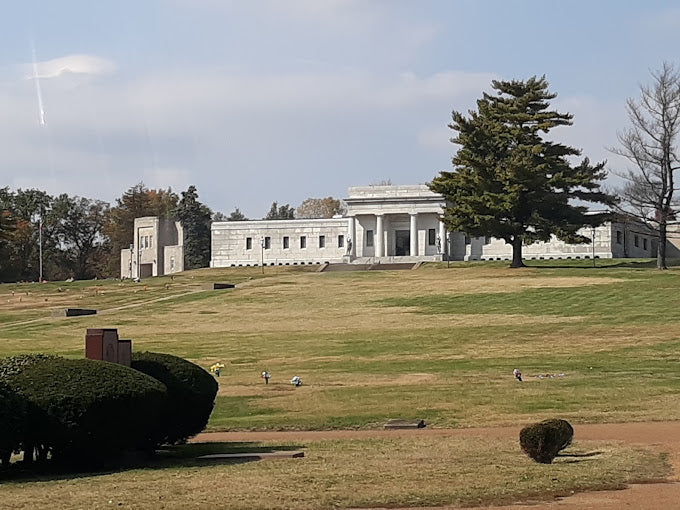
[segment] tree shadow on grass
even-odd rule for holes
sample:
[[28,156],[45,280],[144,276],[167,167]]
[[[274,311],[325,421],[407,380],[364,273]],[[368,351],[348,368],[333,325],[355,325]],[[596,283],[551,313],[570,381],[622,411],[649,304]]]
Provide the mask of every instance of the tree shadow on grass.
[[[549,263],[541,264],[534,260],[530,261],[530,263],[525,265],[526,268],[537,269],[554,269],[577,270],[598,270],[618,268],[641,269],[655,269],[657,264],[656,259],[636,260],[628,260],[622,259],[615,262],[607,262],[606,259],[595,259],[596,263],[593,267],[592,259],[583,259],[580,261],[575,261],[571,264],[553,264]],[[667,267],[675,267],[680,266],[680,259],[667,259],[666,263]]]
[[[8,468],[0,471],[0,483],[9,482],[19,483],[45,481],[55,481],[108,475],[138,469],[168,469],[198,467],[218,464],[233,465],[262,460],[257,454],[265,455],[280,452],[290,452],[304,449],[303,445],[262,445],[258,442],[207,442],[161,447],[151,456],[138,452],[126,453],[117,458],[94,467],[77,467],[54,463],[36,464],[28,469],[20,463],[14,463]],[[206,455],[225,455],[224,457],[201,459]],[[235,457],[227,457],[226,455],[236,455]],[[237,455],[243,454],[243,458]]]

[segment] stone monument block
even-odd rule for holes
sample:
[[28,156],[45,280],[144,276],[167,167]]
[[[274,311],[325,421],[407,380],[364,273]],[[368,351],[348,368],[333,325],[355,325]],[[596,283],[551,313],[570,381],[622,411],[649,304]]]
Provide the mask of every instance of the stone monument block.
[[86,334],[86,358],[91,359],[107,361],[117,363],[118,361],[118,336],[117,329],[107,328],[88,328]]
[[129,339],[118,339],[118,363],[125,366],[129,367],[131,366],[132,346],[132,341]]

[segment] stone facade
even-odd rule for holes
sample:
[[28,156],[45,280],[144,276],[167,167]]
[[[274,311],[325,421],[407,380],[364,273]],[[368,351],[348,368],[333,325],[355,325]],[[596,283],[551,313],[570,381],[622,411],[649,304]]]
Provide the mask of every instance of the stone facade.
[[[211,231],[211,267],[226,267],[276,265],[297,265],[335,263],[389,263],[454,260],[512,260],[512,247],[502,240],[489,237],[470,237],[460,232],[447,232],[441,218],[445,205],[444,198],[430,190],[426,185],[392,186],[373,186],[350,187],[345,201],[347,208],[346,215],[325,219],[261,220],[212,222]],[[657,243],[654,231],[638,222],[622,219],[606,223],[594,229],[584,227],[579,233],[595,242],[586,244],[567,244],[555,238],[548,242],[540,242],[523,246],[523,258],[530,259],[651,258],[657,255]],[[135,219],[135,245],[121,253],[121,276],[134,278],[167,274],[183,270],[183,231],[178,222],[151,217]],[[678,248],[669,242],[668,257],[680,256]]]
[[152,276],[159,276],[184,271],[183,230],[181,224],[177,221],[154,217],[135,218],[134,227],[133,244],[130,248],[121,250],[121,278],[142,278]]
[[[350,187],[345,201],[347,208],[346,216],[329,219],[226,222],[215,222],[212,226],[212,250],[211,267],[340,263],[380,263],[455,260],[512,260],[512,246],[496,238],[470,237],[460,232],[447,232],[441,218],[445,204],[444,197],[433,192],[425,185],[404,186],[372,186]],[[568,244],[555,238],[548,242],[540,242],[523,246],[523,258],[530,259],[650,258],[656,256],[657,248],[654,232],[640,223],[632,221],[614,221],[595,228],[583,228],[579,233],[595,241],[587,244]]]

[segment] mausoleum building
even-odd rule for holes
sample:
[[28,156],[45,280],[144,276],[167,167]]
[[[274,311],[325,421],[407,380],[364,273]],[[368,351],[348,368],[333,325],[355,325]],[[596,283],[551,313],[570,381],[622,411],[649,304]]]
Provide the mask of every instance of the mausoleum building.
[[179,221],[170,220],[157,217],[141,217],[135,219],[133,241],[129,248],[121,250],[121,278],[142,278],[152,276],[159,276],[184,271],[184,252],[183,248],[184,240],[183,229]]

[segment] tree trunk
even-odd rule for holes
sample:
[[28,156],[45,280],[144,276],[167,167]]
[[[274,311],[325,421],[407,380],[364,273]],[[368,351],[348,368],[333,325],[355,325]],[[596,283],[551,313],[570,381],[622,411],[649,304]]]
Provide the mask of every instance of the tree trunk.
[[667,269],[666,260],[667,227],[665,221],[661,221],[659,225],[659,239],[657,255],[657,269]]
[[522,259],[522,238],[518,236],[515,236],[512,241],[512,262],[510,266],[512,268],[526,267]]

